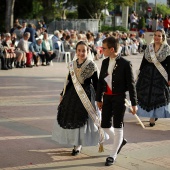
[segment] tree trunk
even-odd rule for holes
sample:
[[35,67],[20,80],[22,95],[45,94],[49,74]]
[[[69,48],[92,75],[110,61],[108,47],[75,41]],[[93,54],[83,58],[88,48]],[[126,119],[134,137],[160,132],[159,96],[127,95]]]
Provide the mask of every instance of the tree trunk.
[[14,8],[15,0],[6,0],[6,11],[5,24],[5,28],[6,32],[9,32],[12,27],[13,27],[14,17]]

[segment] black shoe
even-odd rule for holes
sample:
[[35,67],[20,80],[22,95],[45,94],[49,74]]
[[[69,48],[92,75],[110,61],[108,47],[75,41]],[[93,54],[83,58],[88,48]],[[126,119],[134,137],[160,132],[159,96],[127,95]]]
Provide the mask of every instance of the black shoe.
[[6,67],[2,67],[1,70],[8,70],[8,68]]
[[121,151],[122,147],[127,143],[127,140],[123,138],[122,144],[120,146],[117,152],[117,154]]
[[150,123],[150,127],[156,126],[155,125],[155,123]]
[[157,119],[159,118],[155,118],[155,121],[159,120]]
[[111,157],[109,157],[106,159],[105,166],[109,166],[113,165],[114,161],[115,160]]
[[26,65],[26,67],[30,68],[34,67],[31,65]]
[[81,151],[77,150],[73,149],[71,155],[74,156],[78,155],[80,152]]

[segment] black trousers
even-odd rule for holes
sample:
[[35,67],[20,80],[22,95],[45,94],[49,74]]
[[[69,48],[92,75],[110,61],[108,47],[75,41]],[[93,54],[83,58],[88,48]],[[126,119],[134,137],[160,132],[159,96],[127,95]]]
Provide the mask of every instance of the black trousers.
[[[125,111],[126,110],[125,103],[125,94],[122,94],[118,95],[104,95],[103,98],[102,116],[102,120],[101,125],[102,128],[109,128],[113,125],[114,128],[119,128],[123,127],[124,124],[123,123]],[[112,119],[113,117],[113,121],[112,123]]]
[[54,52],[51,56],[48,52],[45,52],[46,59],[46,63],[50,62],[52,60],[56,57],[56,54]]

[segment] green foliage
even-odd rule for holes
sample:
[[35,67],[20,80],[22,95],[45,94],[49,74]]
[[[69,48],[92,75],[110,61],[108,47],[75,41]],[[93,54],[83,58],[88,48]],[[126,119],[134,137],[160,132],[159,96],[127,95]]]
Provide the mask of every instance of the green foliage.
[[141,19],[139,19],[138,29],[146,28],[145,27],[146,25],[145,20],[145,19],[142,15]]
[[114,27],[103,25],[102,24],[101,29],[100,31],[104,32],[109,31],[114,31],[118,30],[124,32],[128,32],[128,29],[125,28],[121,26],[116,26]]
[[158,14],[162,14],[163,16],[164,18],[166,14],[167,15],[170,14],[170,8],[166,5],[161,4],[157,4],[157,12]]
[[77,11],[73,12],[66,12],[66,15],[67,19],[78,19],[78,15]]

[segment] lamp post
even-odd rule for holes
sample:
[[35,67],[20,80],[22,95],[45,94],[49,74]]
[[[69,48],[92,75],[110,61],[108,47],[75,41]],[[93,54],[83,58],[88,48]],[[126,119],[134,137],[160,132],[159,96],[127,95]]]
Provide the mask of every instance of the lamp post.
[[157,14],[157,0],[155,0],[155,14]]

